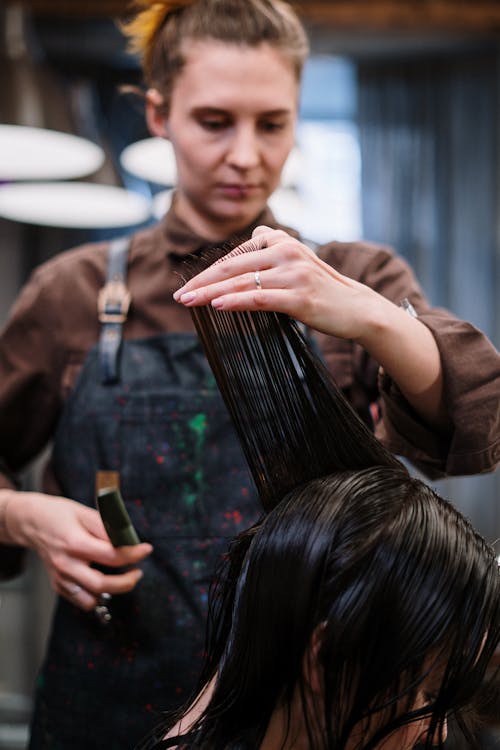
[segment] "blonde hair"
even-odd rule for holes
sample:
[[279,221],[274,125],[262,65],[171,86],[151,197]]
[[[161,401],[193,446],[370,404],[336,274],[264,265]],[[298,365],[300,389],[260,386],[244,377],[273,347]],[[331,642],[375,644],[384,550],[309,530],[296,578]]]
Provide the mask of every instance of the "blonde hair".
[[134,6],[138,11],[137,15],[121,26],[129,41],[129,50],[140,55],[146,86],[158,89],[168,104],[173,84],[184,64],[183,44],[186,39],[213,39],[233,44],[256,46],[265,42],[278,49],[291,60],[298,82],[309,50],[306,33],[298,17],[290,5],[282,0],[163,0],[156,2],[149,0],[136,0]]

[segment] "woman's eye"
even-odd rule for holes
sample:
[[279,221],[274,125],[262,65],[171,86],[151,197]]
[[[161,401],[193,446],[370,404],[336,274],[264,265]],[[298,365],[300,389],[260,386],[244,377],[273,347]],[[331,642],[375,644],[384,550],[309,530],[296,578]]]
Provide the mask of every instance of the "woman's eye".
[[277,132],[283,130],[285,126],[284,122],[268,121],[264,121],[261,125],[262,129],[267,132]]
[[211,131],[215,131],[220,130],[226,127],[227,122],[220,120],[208,119],[200,120],[200,125],[205,129]]

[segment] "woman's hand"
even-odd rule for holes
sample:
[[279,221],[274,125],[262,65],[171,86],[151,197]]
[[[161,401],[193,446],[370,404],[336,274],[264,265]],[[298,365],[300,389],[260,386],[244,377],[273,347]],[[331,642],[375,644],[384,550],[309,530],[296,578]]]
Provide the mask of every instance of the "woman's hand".
[[135,568],[115,574],[106,574],[92,567],[92,563],[113,567],[135,565],[152,552],[152,546],[148,543],[118,548],[113,547],[108,537],[98,511],[66,498],[31,492],[18,492],[0,489],[0,541],[31,548],[39,554],[47,570],[52,586],[56,592],[82,609],[91,611],[97,604],[100,596],[105,592],[112,595],[132,591],[142,576],[142,570]]
[[448,427],[448,418],[444,403],[441,361],[436,342],[430,330],[421,322],[369,287],[341,274],[323,261],[308,247],[282,230],[259,227],[253,231],[252,239],[244,243],[192,279],[174,294],[175,300],[187,306],[211,305],[220,310],[262,310],[282,312],[321,332],[357,342],[375,359],[394,380],[407,399],[426,421],[440,428]]
[[176,300],[188,306],[196,306],[210,304],[217,309],[232,310],[262,310],[283,312],[317,330],[331,335],[358,340],[365,334],[370,318],[370,309],[380,303],[380,296],[368,287],[344,276],[318,258],[310,248],[281,230],[274,230],[267,227],[258,227],[254,232],[251,240],[241,245],[209,268],[192,279],[173,295]]

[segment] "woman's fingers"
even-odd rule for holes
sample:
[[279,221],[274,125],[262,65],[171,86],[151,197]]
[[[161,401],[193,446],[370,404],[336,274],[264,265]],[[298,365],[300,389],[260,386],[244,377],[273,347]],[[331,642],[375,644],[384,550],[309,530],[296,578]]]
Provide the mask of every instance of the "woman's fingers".
[[307,324],[314,324],[313,310],[321,293],[321,286],[326,281],[331,286],[334,271],[321,262],[310,249],[284,232],[263,227],[256,230],[260,242],[266,245],[260,249],[237,252],[242,248],[250,248],[254,238],[236,249],[223,259],[196,276],[174,295],[177,301],[189,307],[212,304],[216,309],[233,310],[262,310],[282,312],[298,318]]
[[[271,230],[266,227],[259,227],[254,232],[253,238],[240,245],[205,270],[195,276],[174,293],[174,299],[184,303],[181,297],[185,294],[224,280],[234,279],[245,274],[254,275],[255,271],[274,268],[290,262],[299,257],[302,252],[312,252],[296,240],[280,230]],[[258,230],[262,230],[259,234],[255,234]]]
[[287,290],[274,289],[269,291],[257,290],[235,293],[228,293],[214,299],[210,302],[215,309],[231,311],[253,311],[264,310],[283,313],[296,318],[295,311],[298,305],[295,297]]
[[74,559],[116,567],[138,563],[153,551],[149,543],[117,548],[111,544],[98,511],[66,498],[38,495],[34,493],[22,493],[26,497],[33,495],[29,499],[31,510],[30,516],[33,520],[29,525],[29,536],[25,529],[22,537],[26,537],[27,545],[33,547],[50,566],[55,568],[63,575],[69,561]]
[[[123,594],[133,589],[142,576],[142,571],[135,566],[153,551],[152,545],[145,542],[139,544],[114,548],[109,539],[98,511],[67,498],[45,495],[33,492],[17,492],[9,502],[9,530],[15,543],[32,548],[37,552],[45,565],[54,590],[60,595],[84,610],[93,609],[104,594]],[[94,565],[115,569],[117,574],[101,572]]]
[[[94,608],[104,592],[112,595],[126,593],[132,590],[143,576],[142,570],[135,567],[124,571],[123,567],[137,564],[152,552],[152,546],[148,543],[118,548],[114,548],[109,542],[88,538],[79,550],[74,551],[70,548],[52,554],[47,551],[45,561],[52,579],[53,587],[57,593],[81,608],[87,610]],[[95,563],[120,570],[115,573],[104,573],[92,566]]]
[[277,232],[281,230],[274,230],[271,228],[265,225],[259,225],[253,230],[252,234],[252,238],[263,236],[272,232]]
[[92,609],[97,605],[98,599],[95,595],[91,594],[78,584],[72,581],[62,581],[58,584],[54,584],[53,588],[59,595],[66,599],[71,603],[83,610],[88,611]]
[[[19,492],[12,504],[12,525],[16,533],[15,539],[36,550],[45,564],[54,589],[59,594],[83,609],[91,609],[103,593],[119,594],[132,590],[143,574],[135,566],[153,551],[152,544],[146,543],[116,548],[110,542],[98,511],[66,498]],[[95,565],[118,569],[116,575],[103,573],[95,568]]]
[[214,299],[222,295],[243,292],[282,289],[301,292],[308,290],[312,283],[313,275],[317,271],[315,258],[311,259],[301,248],[274,245],[257,251],[248,252],[243,255],[227,257],[221,262],[213,265],[193,278],[174,294],[174,298],[183,305],[198,306],[208,304]]
[[98,563],[105,566],[118,567],[136,564],[152,553],[153,548],[151,544],[144,542],[140,544],[114,548],[108,538],[102,539],[95,537],[91,533],[85,534],[79,528],[67,541],[65,548],[61,550],[63,554],[90,562]]
[[[257,291],[262,291],[264,280],[264,271],[250,271],[252,272],[242,273],[223,281],[209,283],[195,290],[185,292],[179,297],[179,302],[187,306],[197,306],[210,304],[216,299],[226,295],[233,295],[237,293],[245,293]],[[268,278],[268,288],[270,288],[270,279]]]
[[245,274],[252,274],[257,270],[263,269],[269,267],[269,262],[263,251],[254,251],[239,255],[228,255],[205,270],[195,276],[178,290],[174,294],[174,300],[184,303],[182,297],[186,294],[218,282],[229,280],[233,280]]
[[134,589],[143,576],[142,570],[134,569],[115,574],[106,574],[88,566],[82,566],[71,571],[71,577],[60,578],[54,577],[53,586],[56,592],[72,603],[84,610],[89,610],[95,607],[103,595],[117,595],[127,593]]
[[310,248],[281,230],[271,230],[266,227],[257,227],[253,237],[191,280],[174,295],[177,301],[189,307],[211,304],[219,310],[262,310],[286,313],[310,327],[327,334],[360,340],[371,331],[371,310],[380,308],[380,296],[366,286],[344,276],[320,259]]

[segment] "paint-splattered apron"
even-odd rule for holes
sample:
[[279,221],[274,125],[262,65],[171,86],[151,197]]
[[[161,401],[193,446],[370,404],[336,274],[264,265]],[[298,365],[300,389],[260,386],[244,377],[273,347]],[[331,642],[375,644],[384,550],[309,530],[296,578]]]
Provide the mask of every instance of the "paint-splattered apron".
[[216,559],[227,547],[227,540],[254,521],[258,511],[252,483],[236,436],[209,367],[195,334],[168,334],[121,344],[119,383],[102,385],[97,347],[89,353],[76,386],[65,407],[54,445],[54,469],[64,494],[92,507],[96,469],[119,471],[122,495],[140,538],[154,544],[154,554],[143,563],[144,577],[132,593],[113,597],[110,603],[112,622],[102,625],[93,612],[85,613],[61,598],[58,602],[48,652],[39,680],[30,747],[34,750],[107,750],[132,748],[159,720],[159,711],[183,703],[197,679],[204,636],[204,623],[208,584]]

